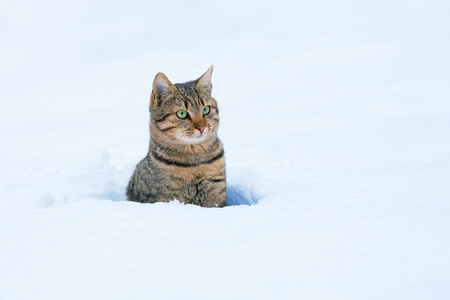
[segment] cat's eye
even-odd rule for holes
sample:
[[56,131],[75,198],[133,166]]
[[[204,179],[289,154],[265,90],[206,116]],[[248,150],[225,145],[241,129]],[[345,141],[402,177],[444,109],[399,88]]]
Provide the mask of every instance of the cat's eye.
[[187,118],[188,114],[186,110],[178,110],[176,113],[177,117],[181,119],[183,119]]
[[205,106],[202,111],[203,115],[208,115],[210,112],[210,106]]

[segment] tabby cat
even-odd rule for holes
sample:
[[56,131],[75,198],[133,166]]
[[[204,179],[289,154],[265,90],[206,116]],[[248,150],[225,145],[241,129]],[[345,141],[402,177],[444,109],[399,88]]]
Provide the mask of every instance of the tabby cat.
[[154,80],[150,103],[150,132],[151,138],[148,154],[137,166],[127,188],[128,200],[145,203],[168,202],[175,199],[187,204],[193,204],[208,207],[224,207],[226,200],[226,189],[225,160],[223,146],[217,135],[219,120],[217,102],[211,95],[211,78],[213,70],[213,65],[197,80],[179,84],[172,84],[163,73],[158,73]]

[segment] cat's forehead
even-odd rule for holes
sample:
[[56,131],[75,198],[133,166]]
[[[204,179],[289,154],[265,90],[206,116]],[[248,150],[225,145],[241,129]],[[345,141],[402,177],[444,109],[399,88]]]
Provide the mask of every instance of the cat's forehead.
[[184,108],[197,108],[201,109],[207,105],[214,105],[215,102],[213,98],[208,95],[204,92],[196,88],[195,82],[186,82],[188,83],[178,84],[173,85],[177,88],[177,92],[163,100],[163,107],[168,108],[175,108],[179,109]]
[[197,90],[195,86],[195,82],[191,81],[193,82],[179,83],[175,84],[175,86],[181,95],[182,94],[192,94],[197,92]]

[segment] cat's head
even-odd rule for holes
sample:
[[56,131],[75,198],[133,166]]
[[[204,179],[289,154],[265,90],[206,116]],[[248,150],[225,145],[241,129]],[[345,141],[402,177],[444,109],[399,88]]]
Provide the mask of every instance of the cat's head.
[[211,78],[213,70],[213,66],[211,66],[206,73],[202,75],[199,79],[181,84],[172,84],[166,76],[162,73],[158,73],[155,77],[151,96],[150,107],[151,116],[150,129],[153,138],[164,145],[190,145],[202,143],[216,137],[219,120],[217,102],[211,96]]

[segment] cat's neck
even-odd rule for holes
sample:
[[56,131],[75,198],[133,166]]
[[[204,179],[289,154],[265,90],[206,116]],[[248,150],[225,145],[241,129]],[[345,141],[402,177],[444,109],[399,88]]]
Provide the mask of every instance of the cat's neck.
[[201,143],[188,145],[174,144],[170,144],[166,145],[158,141],[152,137],[151,140],[149,150],[152,151],[163,152],[168,155],[173,156],[184,156],[182,157],[191,156],[207,156],[208,154],[212,154],[220,147],[222,147],[222,143],[217,137],[209,139]]

